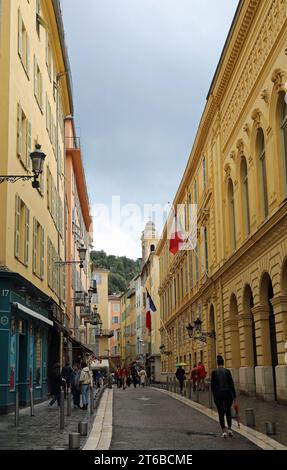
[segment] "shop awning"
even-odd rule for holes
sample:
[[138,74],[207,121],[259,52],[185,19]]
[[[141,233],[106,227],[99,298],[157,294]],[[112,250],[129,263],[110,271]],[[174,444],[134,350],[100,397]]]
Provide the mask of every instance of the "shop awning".
[[44,316],[25,306],[19,303],[16,302],[11,305],[15,308],[16,308],[30,316],[31,316],[49,325],[49,326],[53,326],[53,321],[50,320]]

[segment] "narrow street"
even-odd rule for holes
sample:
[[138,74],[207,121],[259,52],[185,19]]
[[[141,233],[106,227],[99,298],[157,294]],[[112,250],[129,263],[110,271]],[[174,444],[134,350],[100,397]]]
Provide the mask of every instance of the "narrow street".
[[235,433],[235,437],[224,440],[220,437],[221,434],[219,424],[198,412],[172,398],[165,395],[149,387],[142,389],[130,387],[125,390],[121,389],[114,389],[113,406],[113,432],[110,450],[129,450],[133,449],[164,450],[218,450],[222,449],[235,450],[259,450],[253,443]]

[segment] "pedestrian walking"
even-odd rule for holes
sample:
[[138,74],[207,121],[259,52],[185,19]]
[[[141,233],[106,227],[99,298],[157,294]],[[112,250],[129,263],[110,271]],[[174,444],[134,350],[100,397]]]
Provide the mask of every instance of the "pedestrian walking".
[[[218,411],[219,419],[220,424],[222,429],[222,437],[227,439],[227,436],[233,437],[232,426],[232,422],[231,409],[233,401],[236,399],[236,394],[233,379],[230,371],[224,367],[224,360],[222,356],[218,354],[217,358],[217,362],[218,368],[212,372],[211,381],[211,388],[216,406]],[[225,422],[225,414],[226,417],[228,429],[226,429]]]
[[134,386],[134,388],[136,388],[138,383],[138,372],[135,366],[136,365],[132,365],[131,370],[131,374],[132,382]]
[[185,378],[185,371],[181,365],[179,365],[177,370],[175,374],[176,377],[179,382],[180,388],[180,393],[182,396],[183,392],[183,386]]
[[62,377],[65,381],[65,389],[64,387],[65,393],[65,399],[66,397],[67,389],[70,388],[73,374],[73,370],[71,366],[70,367],[70,362],[67,360],[64,367],[62,368],[61,375]]
[[89,388],[92,383],[92,379],[90,371],[85,362],[83,363],[82,364],[82,369],[79,382],[80,382],[82,398],[82,402],[83,406],[82,405],[82,410],[86,410],[88,409],[89,397]]
[[71,384],[71,388],[73,396],[73,400],[74,408],[80,408],[80,396],[81,392],[80,383],[80,379],[81,371],[79,363],[75,363],[73,367],[73,372]]
[[52,398],[50,402],[49,401],[49,406],[51,406],[57,401],[59,407],[60,405],[60,396],[62,381],[62,379],[60,371],[60,365],[59,363],[55,363],[52,370],[50,380],[50,393]]
[[138,373],[140,380],[140,385],[141,383],[142,387],[144,387],[146,382],[147,376],[147,374],[144,368],[142,368]]
[[121,388],[122,386],[122,384],[121,369],[119,365],[115,373],[116,382],[117,386],[117,388]]
[[198,376],[199,390],[204,391],[205,389],[205,385],[206,371],[204,366],[202,362],[199,362],[198,365]]
[[193,387],[193,391],[195,392],[197,388],[198,384],[198,379],[199,373],[198,368],[196,364],[194,364],[192,370],[191,369],[190,380],[192,381]]
[[127,368],[124,366],[121,370],[121,373],[122,385],[124,391],[126,388],[128,375],[129,375]]

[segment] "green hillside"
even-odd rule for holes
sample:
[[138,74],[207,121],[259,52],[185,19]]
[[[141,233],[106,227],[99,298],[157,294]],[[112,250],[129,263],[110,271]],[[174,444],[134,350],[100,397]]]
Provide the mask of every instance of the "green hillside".
[[128,258],[124,256],[119,257],[114,255],[108,255],[102,250],[100,251],[95,251],[91,252],[91,258],[94,262],[97,267],[108,269],[110,271],[109,278],[109,294],[125,291],[129,283],[135,275],[139,274],[141,270],[141,259],[133,260]]

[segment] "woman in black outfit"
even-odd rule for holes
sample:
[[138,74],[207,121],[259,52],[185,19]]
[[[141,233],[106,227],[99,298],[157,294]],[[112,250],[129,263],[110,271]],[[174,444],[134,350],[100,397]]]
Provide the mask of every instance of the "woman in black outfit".
[[[218,411],[220,424],[222,429],[222,437],[226,438],[228,434],[231,437],[233,437],[233,433],[231,429],[232,423],[231,410],[232,404],[236,397],[236,394],[234,384],[231,373],[228,369],[224,368],[224,360],[222,356],[217,356],[217,362],[218,368],[212,372],[211,381],[211,388],[216,406]],[[228,428],[228,431],[226,431],[224,414],[226,416]]]

